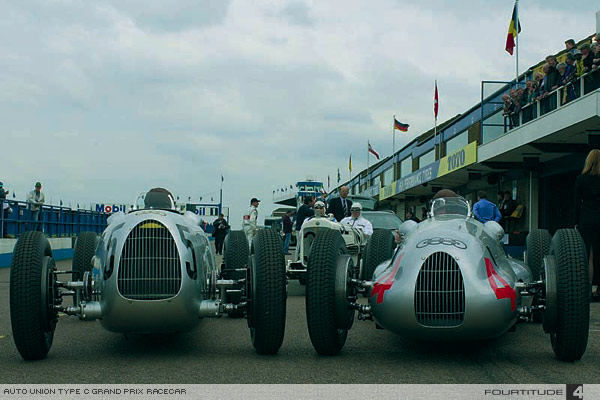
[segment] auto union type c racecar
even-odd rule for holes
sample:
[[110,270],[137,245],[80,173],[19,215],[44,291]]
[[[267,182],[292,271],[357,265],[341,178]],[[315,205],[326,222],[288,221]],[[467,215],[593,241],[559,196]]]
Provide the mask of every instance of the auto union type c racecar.
[[[74,249],[72,271],[57,271],[48,239],[40,232],[27,232],[17,241],[10,273],[10,299],[11,321],[15,345],[25,360],[44,359],[51,347],[59,313],[78,317],[83,320],[98,320],[106,330],[128,334],[135,333],[177,332],[192,329],[204,318],[226,315],[247,316],[253,345],[258,353],[269,354],[277,352],[283,340],[285,321],[286,293],[283,255],[265,259],[266,250],[281,249],[281,239],[273,232],[266,230],[259,232],[252,245],[256,267],[248,263],[249,247],[243,232],[236,232],[228,243],[225,258],[229,263],[218,271],[208,238],[201,228],[201,218],[194,213],[177,211],[170,192],[156,187],[145,195],[143,206],[126,214],[119,212],[109,217],[107,227],[99,238],[94,232],[84,232],[78,236]],[[65,302],[69,296],[73,302]]]
[[[287,275],[289,279],[298,279],[301,284],[306,284],[307,280],[307,272],[310,268],[310,264],[322,262],[319,258],[311,257],[312,247],[317,236],[326,231],[333,231],[339,233],[343,241],[342,245],[344,254],[346,254],[352,259],[352,263],[356,270],[357,276],[364,277],[371,276],[381,256],[389,258],[393,255],[393,241],[390,241],[386,249],[374,249],[368,246],[369,236],[364,234],[362,230],[347,224],[343,224],[334,220],[332,216],[325,216],[321,217],[316,215],[310,219],[305,220],[299,233],[297,244],[297,252],[294,256],[293,260],[288,261],[286,268]],[[379,236],[382,233],[377,231],[373,234]],[[380,253],[378,256],[376,252]]]
[[[419,223],[407,221],[400,227],[402,241],[390,257],[389,249],[394,235],[389,231],[381,231],[370,239],[368,247],[385,251],[372,252],[380,257],[371,278],[363,279],[357,274],[353,259],[345,252],[345,242],[340,232],[335,230],[324,231],[315,237],[308,257],[307,286],[307,321],[311,341],[318,354],[331,355],[341,352],[357,311],[359,320],[375,320],[376,326],[406,337],[430,340],[482,340],[496,337],[515,329],[518,321],[542,319],[544,331],[550,334],[551,344],[558,359],[571,361],[580,359],[586,350],[589,326],[589,306],[590,286],[586,251],[579,233],[571,229],[559,229],[551,239],[547,231],[537,230],[530,233],[527,242],[526,264],[507,255],[501,241],[505,233],[500,225],[492,221],[484,224],[473,218],[469,204],[462,198],[436,198],[426,221]],[[368,303],[361,302],[357,295],[360,290],[367,293]]]

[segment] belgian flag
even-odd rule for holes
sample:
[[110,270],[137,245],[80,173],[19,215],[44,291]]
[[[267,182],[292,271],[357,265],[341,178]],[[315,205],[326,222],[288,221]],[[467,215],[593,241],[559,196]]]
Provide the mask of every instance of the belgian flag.
[[521,32],[521,28],[520,23],[517,16],[517,7],[516,2],[512,13],[512,17],[509,25],[506,43],[505,50],[511,55],[513,54],[513,50],[516,45],[515,41],[517,34]]

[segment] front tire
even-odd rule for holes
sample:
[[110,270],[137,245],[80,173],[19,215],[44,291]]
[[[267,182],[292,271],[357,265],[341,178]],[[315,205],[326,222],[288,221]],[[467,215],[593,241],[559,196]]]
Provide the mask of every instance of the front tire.
[[84,273],[92,269],[92,259],[95,254],[98,241],[98,235],[94,232],[82,232],[77,238],[74,249],[72,269],[72,281],[82,281]]
[[532,273],[532,277],[534,281],[538,280],[542,274],[544,269],[543,262],[544,257],[550,253],[550,246],[552,238],[547,230],[543,229],[534,229],[526,236],[527,264]]
[[384,261],[391,259],[393,256],[395,247],[395,241],[392,232],[386,229],[376,229],[369,240],[365,249],[365,255],[363,261],[363,265],[362,280],[371,280],[376,267]]
[[265,355],[276,354],[283,342],[285,328],[286,306],[286,277],[284,256],[281,251],[282,243],[280,238],[273,229],[259,230],[253,239],[250,258],[250,268],[248,290],[249,304],[248,323],[250,330],[252,343],[257,353]]
[[[227,279],[237,280],[246,278],[245,272],[235,270],[244,269],[247,267],[249,252],[248,242],[244,231],[230,231],[227,237],[224,255],[224,265],[222,271],[222,278]],[[227,294],[226,299],[226,303],[237,304],[241,303],[241,294],[233,293],[235,294]],[[243,317],[243,311],[238,310],[228,314],[229,317],[238,318]],[[243,285],[235,285],[232,289],[241,289]]]
[[559,229],[551,240],[550,255],[555,257],[556,265],[557,298],[556,307],[557,324],[555,332],[551,333],[551,344],[557,358],[563,361],[575,361],[581,359],[586,349],[588,340],[590,313],[589,301],[590,295],[589,266],[584,243],[579,233],[573,229]]
[[307,321],[310,339],[315,350],[322,355],[336,355],[340,353],[347,339],[348,330],[351,326],[354,314],[353,310],[340,318],[340,307],[346,306],[338,300],[336,305],[336,283],[338,271],[338,258],[347,253],[344,240],[339,231],[331,230],[324,230],[314,239],[308,261],[307,274],[306,305]]
[[51,347],[58,317],[54,307],[57,291],[53,272],[55,268],[50,245],[46,237],[41,232],[31,231],[21,236],[17,242],[13,255],[10,274],[10,305],[12,329],[14,341],[18,351],[25,360],[39,360],[45,358]]

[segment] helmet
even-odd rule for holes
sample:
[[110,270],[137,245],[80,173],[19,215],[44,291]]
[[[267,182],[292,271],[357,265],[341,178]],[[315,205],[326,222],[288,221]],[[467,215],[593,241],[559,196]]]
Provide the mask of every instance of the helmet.
[[362,205],[360,203],[356,202],[354,203],[352,203],[350,210],[351,211],[362,211]]

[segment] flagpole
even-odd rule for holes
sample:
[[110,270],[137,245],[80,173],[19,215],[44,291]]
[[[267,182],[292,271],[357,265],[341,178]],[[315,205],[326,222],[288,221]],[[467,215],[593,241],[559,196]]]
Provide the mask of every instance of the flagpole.
[[[439,159],[439,154],[437,142],[437,115],[435,115],[436,113],[434,112],[434,146],[436,150],[435,152],[436,156],[436,160]],[[435,80],[435,84],[434,89],[435,91],[437,88],[437,80]]]
[[223,191],[222,185],[223,187],[223,176],[221,172],[220,192],[219,205],[219,214],[221,214],[223,212],[222,207],[223,209],[222,205]]
[[393,142],[393,148],[392,157],[395,153],[395,115],[394,113],[392,126]]
[[519,25],[518,6],[519,2],[520,1],[516,0],[515,5],[515,14],[516,24],[515,28],[516,36],[516,45],[515,43],[516,51],[516,88],[518,87],[519,79],[519,44],[518,46],[519,37],[518,39],[519,33]]
[[369,148],[370,144],[368,140],[367,153],[367,172],[366,176],[367,182],[367,186],[368,188],[369,180]]

